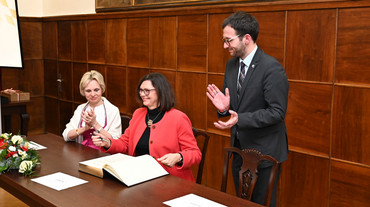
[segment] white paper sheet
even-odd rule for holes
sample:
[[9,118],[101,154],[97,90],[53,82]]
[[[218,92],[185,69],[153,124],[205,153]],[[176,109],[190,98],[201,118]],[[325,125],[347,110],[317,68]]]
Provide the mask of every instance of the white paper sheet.
[[29,148],[35,150],[39,150],[46,149],[48,148],[44,146],[32,141],[29,141]]
[[215,202],[205,198],[198,196],[194,194],[190,194],[177,198],[164,202],[164,204],[165,204],[172,207],[226,207],[226,206]]
[[59,191],[62,190],[79,185],[89,182],[75,177],[59,172],[52,174],[33,179],[30,180],[46,186],[54,189]]

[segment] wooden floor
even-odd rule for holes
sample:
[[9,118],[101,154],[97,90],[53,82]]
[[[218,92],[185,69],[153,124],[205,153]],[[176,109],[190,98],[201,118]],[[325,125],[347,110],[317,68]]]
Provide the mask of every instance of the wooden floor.
[[8,193],[8,192],[1,188],[0,189],[0,206],[3,207],[28,207],[28,205],[27,205],[12,195]]

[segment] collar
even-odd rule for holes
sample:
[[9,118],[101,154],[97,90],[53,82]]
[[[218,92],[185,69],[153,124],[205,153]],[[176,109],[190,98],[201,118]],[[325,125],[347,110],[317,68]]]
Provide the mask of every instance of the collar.
[[248,68],[251,63],[254,56],[257,50],[258,46],[256,44],[256,46],[253,50],[244,60],[240,58],[240,61],[238,62],[243,62],[247,67]]

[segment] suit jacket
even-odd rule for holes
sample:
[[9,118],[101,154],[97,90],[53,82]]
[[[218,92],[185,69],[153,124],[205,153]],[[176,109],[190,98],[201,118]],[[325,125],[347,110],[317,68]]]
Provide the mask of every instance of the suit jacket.
[[286,161],[288,154],[288,149],[287,134],[285,122],[285,116],[287,108],[289,85],[285,71],[279,62],[274,58],[266,54],[259,48],[258,48],[249,67],[241,89],[240,100],[237,99],[237,83],[239,67],[239,58],[235,57],[229,60],[226,66],[223,89],[228,88],[230,92],[230,109],[238,113],[238,123],[231,128],[231,146],[234,146],[235,141],[238,137],[242,149],[247,148],[253,148],[258,150],[265,154],[272,156],[280,162]]
[[[183,165],[179,166],[175,165],[172,169],[161,164],[165,170],[171,174],[195,182],[190,166],[199,164],[202,156],[193,133],[191,123],[188,117],[182,112],[173,108],[170,111],[166,112],[162,119],[158,123],[153,123],[150,130],[149,145],[149,154],[155,158],[159,158],[168,153],[176,153],[180,152],[183,156]],[[136,146],[147,126],[145,122],[145,118],[147,114],[147,108],[143,107],[135,111],[128,127],[122,136],[117,140],[111,140],[111,146],[107,151],[102,148],[102,151],[110,153],[124,153],[135,157],[135,152]]]

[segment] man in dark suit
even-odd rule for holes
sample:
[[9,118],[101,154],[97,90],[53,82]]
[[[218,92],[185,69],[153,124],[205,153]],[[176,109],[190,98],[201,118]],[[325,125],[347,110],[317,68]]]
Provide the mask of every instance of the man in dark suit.
[[[259,31],[259,26],[257,20],[251,15],[245,12],[240,11],[233,14],[223,21],[223,34],[224,48],[228,50],[233,57],[228,62],[226,66],[222,93],[213,83],[207,86],[207,95],[218,110],[218,117],[231,116],[226,122],[220,121],[214,123],[217,128],[224,129],[231,128],[231,145],[240,149],[251,148],[258,150],[277,159],[280,163],[288,159],[288,148],[287,135],[285,123],[285,116],[287,108],[289,85],[285,71],[279,62],[274,58],[266,54],[257,46],[256,42]],[[264,203],[264,198],[271,169],[271,164],[265,163],[259,166],[258,173],[259,177],[252,196],[252,201],[262,204]],[[238,190],[238,175],[242,162],[241,156],[234,156],[232,166],[234,181],[237,192]],[[275,184],[270,206],[276,206],[276,186],[279,176],[280,166]]]

